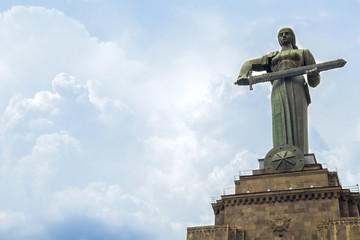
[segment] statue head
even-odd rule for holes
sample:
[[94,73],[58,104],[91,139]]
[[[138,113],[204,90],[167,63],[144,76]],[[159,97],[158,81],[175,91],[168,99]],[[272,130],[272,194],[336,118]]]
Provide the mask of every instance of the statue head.
[[296,40],[295,35],[292,29],[288,27],[283,27],[285,28],[281,28],[278,33],[278,39],[280,46],[287,45],[287,44],[291,44],[294,50],[299,48],[296,46]]

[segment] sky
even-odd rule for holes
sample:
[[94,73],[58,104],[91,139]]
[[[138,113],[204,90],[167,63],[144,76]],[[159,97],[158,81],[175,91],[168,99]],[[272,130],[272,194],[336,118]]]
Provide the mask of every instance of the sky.
[[187,226],[213,225],[214,219],[210,198],[222,195],[224,188],[233,187],[233,179],[241,172],[258,168],[257,159],[263,158],[272,147],[271,132],[270,83],[256,84],[253,91],[233,84],[243,62],[279,49],[276,37],[279,29],[287,25],[293,28],[299,48],[309,49],[318,63],[343,58],[348,62],[344,68],[321,73],[321,84],[310,90],[312,101],[309,107],[309,130],[310,152],[315,154],[317,161],[332,171],[338,171],[343,187],[360,183],[360,114],[359,107],[360,31],[358,27],[360,0],[334,1],[320,1],[210,0],[135,0],[131,1],[91,0],[1,0],[0,5],[0,192],[0,239],[75,240],[119,239],[124,240],[185,240]]

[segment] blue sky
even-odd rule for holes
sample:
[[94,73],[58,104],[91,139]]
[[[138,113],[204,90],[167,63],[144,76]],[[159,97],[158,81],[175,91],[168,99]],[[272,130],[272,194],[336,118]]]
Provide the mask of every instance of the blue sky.
[[290,26],[294,29],[299,47],[310,49],[318,62],[343,58],[348,62],[344,68],[323,73],[321,85],[311,90],[312,103],[309,108],[310,149],[320,163],[326,163],[330,170],[337,170],[344,186],[360,183],[360,113],[357,106],[360,101],[358,74],[360,67],[360,30],[355,26],[359,21],[360,1],[293,1],[289,7],[289,1],[241,1],[229,0],[165,1],[161,0],[109,1],[96,0],[32,1],[3,1],[0,5],[0,188],[3,196],[0,200],[0,239],[107,239],[186,240],[186,227],[213,224],[211,197],[221,195],[224,187],[233,187],[233,178],[240,170],[257,169],[257,159],[265,156],[272,146],[271,141],[270,84],[254,85],[254,91],[233,84],[244,61],[279,49],[276,36],[281,27]]

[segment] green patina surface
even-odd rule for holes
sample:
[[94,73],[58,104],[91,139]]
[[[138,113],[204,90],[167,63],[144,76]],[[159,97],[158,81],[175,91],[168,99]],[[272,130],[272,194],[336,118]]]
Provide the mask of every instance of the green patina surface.
[[[287,144],[297,146],[304,154],[308,153],[308,106],[311,102],[309,93],[308,84],[312,87],[316,87],[320,82],[320,77],[317,71],[307,73],[308,82],[306,82],[303,76],[295,76],[272,81],[271,103],[272,113],[272,121],[273,147],[276,147]],[[309,50],[303,49],[299,49],[296,45],[295,35],[291,28],[282,28],[278,34],[278,40],[281,47],[281,51],[272,52],[261,57],[247,61],[242,66],[238,80],[247,79],[249,75],[253,71],[279,72],[285,70],[298,67],[315,64],[315,60]]]

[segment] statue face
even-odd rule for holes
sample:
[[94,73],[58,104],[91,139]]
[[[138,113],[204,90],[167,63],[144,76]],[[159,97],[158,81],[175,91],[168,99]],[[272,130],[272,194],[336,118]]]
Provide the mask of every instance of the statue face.
[[280,31],[278,35],[278,39],[281,46],[285,45],[292,44],[293,40],[293,36],[291,31],[287,29],[284,29]]

